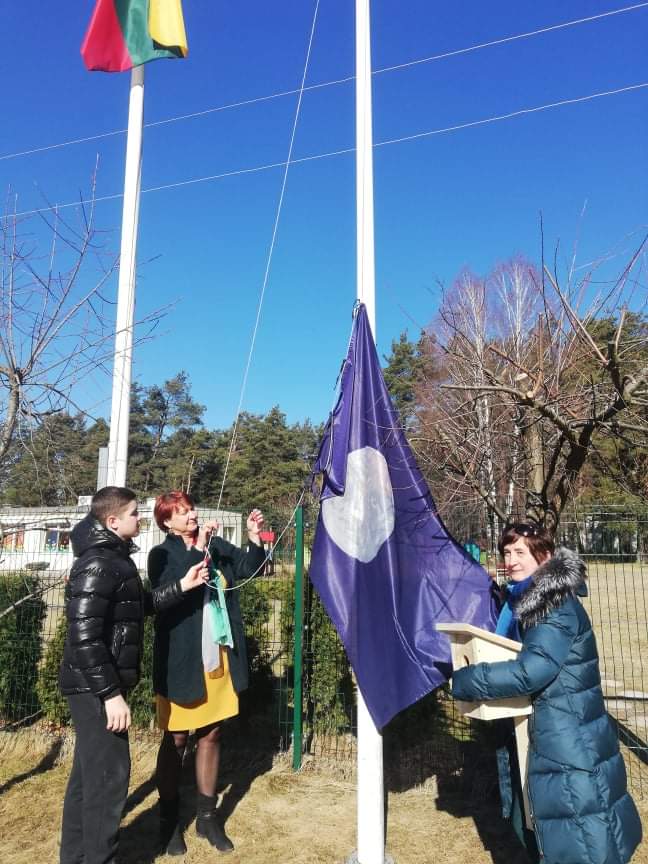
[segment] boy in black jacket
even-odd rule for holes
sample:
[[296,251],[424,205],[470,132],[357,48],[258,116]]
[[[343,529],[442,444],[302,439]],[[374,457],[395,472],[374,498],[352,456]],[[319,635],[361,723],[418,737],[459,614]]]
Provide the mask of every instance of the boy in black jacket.
[[130,772],[128,734],[131,718],[125,695],[138,681],[142,647],[144,614],[171,607],[180,600],[183,592],[202,585],[209,577],[204,561],[195,565],[182,578],[151,593],[143,590],[137,568],[129,556],[135,548],[132,542],[139,532],[139,518],[135,493],[126,488],[110,486],[98,491],[93,498],[90,513],[72,530],[71,538],[75,559],[65,591],[68,628],[59,678],[62,693],[67,697],[76,734],[74,759],[64,801],[60,864],[112,864],[116,857],[119,824],[127,795]]

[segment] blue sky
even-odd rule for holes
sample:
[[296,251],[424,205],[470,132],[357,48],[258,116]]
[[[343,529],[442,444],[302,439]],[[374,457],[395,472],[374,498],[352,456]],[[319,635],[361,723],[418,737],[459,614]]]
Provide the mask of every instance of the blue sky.
[[[482,273],[515,253],[539,259],[538,213],[543,211],[546,244],[570,250],[578,234],[581,260],[598,256],[648,223],[648,88],[407,142],[375,147],[377,342],[382,354],[403,329],[414,335],[435,317],[441,282],[450,283],[464,265]],[[235,414],[282,180],[280,167],[142,195],[137,316],[169,303],[176,304],[151,341],[137,349],[134,374],[142,385],[158,383],[185,367],[192,380],[194,397],[207,406],[206,422],[209,427],[230,425]],[[335,378],[346,347],[355,292],[355,166],[352,152],[292,165],[243,409],[261,413],[278,403],[291,420],[324,420],[332,401]],[[596,21],[374,76],[374,134],[376,143],[648,81],[648,6]],[[183,0],[191,54],[186,61],[159,61],[146,67],[145,121],[150,122],[294,89],[301,81],[314,6],[312,0]],[[87,74],[78,53],[94,0],[53,3],[25,0],[4,9],[5,37],[0,67],[4,82],[0,156],[126,128],[129,75]],[[373,68],[379,69],[630,5],[596,0],[438,3],[430,0],[372,0]],[[145,130],[143,189],[285,161],[297,98],[294,94]],[[98,196],[122,191],[125,135],[121,134],[0,161],[0,188],[18,193],[20,211],[42,206],[42,195],[57,203],[72,202],[86,189],[98,154]],[[305,92],[293,156],[297,158],[354,147],[354,84],[350,81]],[[354,75],[354,4],[349,0],[321,0],[307,86]],[[109,414],[110,380],[96,375],[84,398],[97,414]],[[98,203],[97,226],[113,230],[117,250],[121,202]]]

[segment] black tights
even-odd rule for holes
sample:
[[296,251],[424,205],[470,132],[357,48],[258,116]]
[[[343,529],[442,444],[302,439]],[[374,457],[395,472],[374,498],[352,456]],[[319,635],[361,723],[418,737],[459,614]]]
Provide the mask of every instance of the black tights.
[[[188,731],[174,732],[164,732],[157,760],[156,781],[161,800],[172,800],[178,797],[183,759],[188,737]],[[213,797],[216,793],[220,756],[220,725],[216,723],[196,730],[196,747],[195,764],[196,784],[198,793]]]

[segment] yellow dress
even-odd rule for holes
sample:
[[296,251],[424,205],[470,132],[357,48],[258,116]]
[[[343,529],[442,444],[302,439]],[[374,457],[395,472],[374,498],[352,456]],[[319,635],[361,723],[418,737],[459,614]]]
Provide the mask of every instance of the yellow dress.
[[178,731],[195,730],[237,715],[239,710],[238,695],[235,691],[230,673],[228,651],[221,645],[220,650],[220,664],[218,668],[209,673],[205,672],[206,695],[202,699],[186,704],[176,703],[159,694],[156,695],[157,727],[166,731]]

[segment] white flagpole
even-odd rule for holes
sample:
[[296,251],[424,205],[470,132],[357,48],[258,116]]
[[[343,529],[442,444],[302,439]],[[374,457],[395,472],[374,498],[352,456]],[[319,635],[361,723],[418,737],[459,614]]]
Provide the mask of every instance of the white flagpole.
[[356,198],[357,220],[357,297],[365,305],[374,340],[376,339],[375,302],[374,224],[373,180],[372,82],[371,73],[370,20],[370,0],[356,0]]
[[[375,296],[373,169],[372,98],[371,54],[370,43],[370,0],[356,0],[356,197],[357,219],[357,298],[365,305],[374,340],[376,337]],[[357,818],[358,850],[351,860],[363,864],[385,864],[383,749],[382,735],[376,728],[358,688],[357,697],[358,752],[357,763]]]
[[107,485],[125,486],[126,481],[129,423],[136,271],[136,253],[138,229],[142,150],[144,86],[144,65],[133,67],[131,74],[123,208],[118,289],[110,430],[107,476]]

